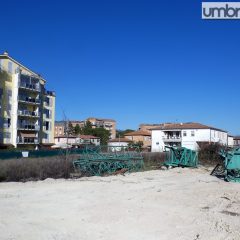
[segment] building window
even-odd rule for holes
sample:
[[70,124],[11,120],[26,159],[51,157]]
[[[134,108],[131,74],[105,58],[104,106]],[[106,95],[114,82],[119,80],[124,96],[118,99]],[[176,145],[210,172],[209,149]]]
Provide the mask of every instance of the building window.
[[195,136],[195,132],[193,131],[191,131],[191,136],[194,137]]
[[187,132],[185,131],[183,131],[183,136],[186,137],[187,136]]
[[159,145],[159,142],[156,142],[156,145]]

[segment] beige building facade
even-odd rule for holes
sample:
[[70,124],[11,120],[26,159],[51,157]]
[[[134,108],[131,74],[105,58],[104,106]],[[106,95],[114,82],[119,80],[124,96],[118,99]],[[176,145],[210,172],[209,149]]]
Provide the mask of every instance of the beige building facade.
[[52,91],[47,91],[45,87],[46,81],[39,75],[9,56],[7,52],[4,52],[0,57],[0,143],[1,147],[5,147],[10,146],[19,147],[32,145],[36,147],[40,144],[54,144],[55,103],[55,93]]
[[144,143],[143,144],[143,148],[148,149],[150,150],[151,146],[151,133],[148,131],[138,130],[140,131],[135,131],[125,134],[124,136],[130,140],[135,143],[140,142]]

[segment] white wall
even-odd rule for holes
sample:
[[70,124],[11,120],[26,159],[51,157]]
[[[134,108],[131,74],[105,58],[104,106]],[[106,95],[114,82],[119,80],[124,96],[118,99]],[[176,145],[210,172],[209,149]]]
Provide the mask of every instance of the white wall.
[[234,138],[232,136],[228,136],[228,145],[229,147],[233,147],[234,145]]
[[[200,141],[204,141],[209,142],[210,140],[210,129],[186,129],[181,131],[182,137],[182,147],[185,147],[193,150],[197,150],[198,149],[198,145],[197,142]],[[184,132],[186,132],[186,136],[184,136]],[[192,136],[192,133],[194,133],[194,136]]]
[[164,134],[162,130],[152,130],[152,135],[151,140],[152,138],[152,144],[151,151],[154,152],[163,152],[165,147],[163,140],[163,138]]
[[[59,138],[58,137],[54,138],[55,145],[56,144],[64,144],[62,143],[66,144],[67,142],[67,138],[63,138],[61,137]],[[68,138],[68,144],[72,144],[76,143],[76,138]]]
[[123,147],[128,146],[128,143],[126,142],[110,142],[109,141],[108,146],[125,146]]
[[17,147],[17,129],[18,111],[18,88],[19,74],[13,74],[12,77],[13,86],[12,89],[12,100],[11,121],[11,125],[12,129],[11,133],[12,143],[14,146],[15,147]]

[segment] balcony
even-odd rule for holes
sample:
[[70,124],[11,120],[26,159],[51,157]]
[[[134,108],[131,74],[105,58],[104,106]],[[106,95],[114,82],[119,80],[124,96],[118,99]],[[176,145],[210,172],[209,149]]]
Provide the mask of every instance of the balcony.
[[22,116],[26,117],[37,118],[40,116],[38,112],[34,111],[24,110],[18,110],[18,116]]
[[45,95],[52,96],[56,97],[55,96],[55,92],[53,91],[49,91],[45,90]]
[[31,84],[23,82],[20,82],[19,84],[19,88],[20,88],[32,91],[39,92],[40,92],[40,85],[38,84]]
[[40,103],[40,99],[36,98],[34,98],[27,96],[19,96],[18,99],[19,102],[25,103],[33,105],[39,105]]
[[182,140],[183,139],[179,136],[164,136],[163,139],[164,142],[181,142]]
[[51,127],[49,127],[43,126],[43,131],[47,132],[50,131],[51,131]]
[[18,126],[18,130],[22,130],[35,131],[39,131],[40,130],[40,126],[35,124],[27,123],[25,124],[19,124]]
[[46,107],[51,108],[52,106],[53,105],[49,102],[44,101],[44,107]]
[[45,114],[47,113],[43,114],[43,118],[46,119],[51,119],[52,117],[52,115],[50,114]]
[[38,138],[32,137],[20,137],[17,142],[17,144],[38,144],[39,142]]

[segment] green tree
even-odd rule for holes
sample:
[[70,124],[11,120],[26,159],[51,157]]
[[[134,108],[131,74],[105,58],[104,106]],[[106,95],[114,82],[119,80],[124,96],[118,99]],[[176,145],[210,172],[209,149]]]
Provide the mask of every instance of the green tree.
[[128,146],[131,147],[137,147],[141,152],[143,148],[143,142],[141,141],[140,141],[133,143],[129,143]]
[[67,130],[69,136],[70,134],[70,136],[75,134],[75,130],[71,122],[69,122],[68,125]]
[[82,129],[80,127],[78,123],[74,128],[75,135],[78,135],[82,133]]
[[92,125],[90,121],[87,121],[83,129],[82,128],[82,133],[85,135],[89,135],[93,134],[93,133],[92,129],[93,131]]
[[99,127],[101,128],[96,128],[92,129],[92,135],[100,138],[101,145],[107,145],[109,139],[111,134],[109,130],[103,129],[105,128]]
[[117,138],[122,137],[124,137],[124,135],[130,132],[136,131],[131,129],[127,129],[125,130],[117,130],[116,132],[116,136]]

